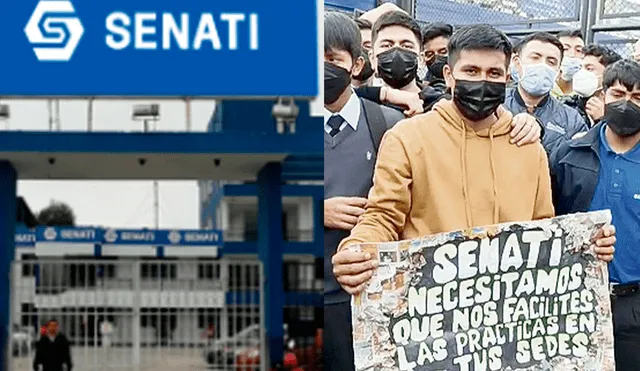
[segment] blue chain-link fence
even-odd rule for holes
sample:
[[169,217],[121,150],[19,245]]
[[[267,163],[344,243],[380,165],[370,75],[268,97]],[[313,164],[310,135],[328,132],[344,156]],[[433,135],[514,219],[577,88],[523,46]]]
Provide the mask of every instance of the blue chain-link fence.
[[[499,27],[512,36],[516,37],[542,30],[553,32],[568,30],[581,29],[588,39],[610,47],[625,57],[632,55],[635,42],[640,38],[640,1],[634,0],[421,0],[405,1],[391,0],[397,4],[412,3],[412,9],[408,9],[420,23],[427,23],[437,21],[449,23],[458,26],[477,23],[487,23]],[[369,10],[388,0],[325,0],[325,8],[333,10],[337,10],[357,15],[361,12]]]

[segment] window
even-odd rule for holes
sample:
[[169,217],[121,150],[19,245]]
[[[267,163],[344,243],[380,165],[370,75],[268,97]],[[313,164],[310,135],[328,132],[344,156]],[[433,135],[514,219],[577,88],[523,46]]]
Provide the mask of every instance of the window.
[[168,279],[175,279],[177,276],[177,263],[168,263],[162,260],[153,258],[154,262],[145,263],[141,263],[141,278],[146,279],[161,279],[159,278]]
[[96,273],[98,277],[103,278],[115,278],[116,276],[116,266],[117,265],[108,263],[106,264],[101,264],[97,266]]
[[283,265],[283,271],[284,287],[285,291],[307,291],[312,290],[314,281],[316,279],[314,275],[316,268],[315,264],[304,263],[300,262],[285,262]]
[[220,266],[218,263],[210,262],[200,262],[198,265],[198,278],[201,279],[212,280],[216,280],[220,279]]
[[35,262],[33,262],[37,259],[35,254],[23,254],[21,258],[24,262],[22,265],[22,276],[25,277],[34,277],[35,275]]
[[71,263],[66,267],[68,272],[69,284],[70,287],[91,287],[96,285],[96,264],[77,264]]
[[23,327],[33,327],[38,324],[37,319],[37,311],[33,303],[21,303],[21,318],[20,325]]
[[237,290],[258,289],[260,281],[259,272],[259,266],[255,264],[229,264],[229,287],[231,291]]

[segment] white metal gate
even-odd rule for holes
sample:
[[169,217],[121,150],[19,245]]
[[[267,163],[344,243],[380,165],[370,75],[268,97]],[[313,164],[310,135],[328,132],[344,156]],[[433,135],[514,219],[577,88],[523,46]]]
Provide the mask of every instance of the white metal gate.
[[263,298],[263,271],[259,261],[228,262],[224,260],[163,260],[113,259],[63,260],[43,259],[14,261],[12,273],[11,318],[11,371],[32,371],[36,345],[42,328],[50,319],[55,319],[70,343],[74,370],[81,371],[117,370],[122,371],[193,371],[208,370],[251,371],[266,370]]

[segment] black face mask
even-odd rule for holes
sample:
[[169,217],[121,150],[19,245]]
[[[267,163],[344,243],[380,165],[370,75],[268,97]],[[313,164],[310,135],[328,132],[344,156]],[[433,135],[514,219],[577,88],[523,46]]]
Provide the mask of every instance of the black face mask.
[[634,103],[624,100],[608,104],[605,107],[605,112],[604,119],[613,132],[618,135],[624,137],[635,135],[640,131],[640,107]]
[[443,68],[448,62],[448,57],[439,55],[432,61],[432,63],[428,65],[428,68],[430,72],[433,77],[439,79],[443,79]]
[[351,75],[349,71],[328,62],[325,62],[324,67],[324,101],[325,105],[334,103],[351,83]]
[[377,56],[378,64],[378,73],[385,83],[391,87],[397,89],[403,88],[416,79],[418,67],[418,55],[411,51],[397,47],[381,53]]
[[375,71],[373,69],[369,58],[365,51],[364,53],[363,51],[362,55],[365,61],[364,67],[359,75],[354,77],[354,79],[355,79],[362,82],[366,81],[373,75]]
[[504,102],[506,91],[506,83],[491,82],[483,80],[479,81],[474,81],[456,80],[453,100],[457,107],[466,118],[472,121],[479,121],[488,117],[497,110],[498,106]]

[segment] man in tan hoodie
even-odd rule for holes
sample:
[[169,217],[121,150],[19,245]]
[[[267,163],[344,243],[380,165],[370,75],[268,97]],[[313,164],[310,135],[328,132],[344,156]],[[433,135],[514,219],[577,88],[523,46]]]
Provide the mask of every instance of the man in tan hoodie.
[[[437,233],[505,222],[542,219],[554,216],[548,163],[545,151],[540,143],[521,147],[510,145],[510,123],[513,115],[500,106],[504,100],[512,47],[506,35],[491,26],[476,25],[460,29],[450,40],[448,65],[444,69],[444,76],[453,93],[453,99],[440,101],[431,112],[403,121],[387,132],[382,142],[375,170],[373,186],[369,194],[366,211],[348,237],[340,243],[337,254],[333,257],[334,271],[338,281],[348,293],[354,294],[362,291],[377,264],[369,255],[344,249],[350,245],[367,242],[382,242],[416,238]],[[597,251],[606,260],[610,260],[615,239],[612,229],[604,234],[609,237],[597,242],[605,248]]]

